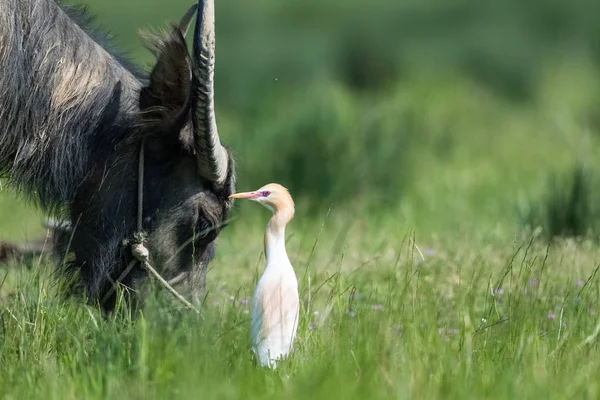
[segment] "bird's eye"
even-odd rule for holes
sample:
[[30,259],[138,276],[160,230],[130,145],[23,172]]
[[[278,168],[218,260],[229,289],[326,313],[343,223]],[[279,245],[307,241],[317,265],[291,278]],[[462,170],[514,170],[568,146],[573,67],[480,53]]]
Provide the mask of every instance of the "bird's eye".
[[269,191],[262,191],[261,194],[263,197],[267,197],[272,193]]

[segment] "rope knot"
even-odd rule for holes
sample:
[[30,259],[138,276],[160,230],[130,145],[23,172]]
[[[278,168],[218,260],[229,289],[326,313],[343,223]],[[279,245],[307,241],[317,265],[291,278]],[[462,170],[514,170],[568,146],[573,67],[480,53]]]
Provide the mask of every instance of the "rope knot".
[[149,250],[145,247],[145,243],[147,235],[143,232],[136,232],[134,235],[131,247],[131,251],[134,258],[143,263],[147,262],[149,257]]
[[133,257],[139,261],[145,264],[148,260],[149,254],[149,250],[141,243],[134,243],[131,249]]

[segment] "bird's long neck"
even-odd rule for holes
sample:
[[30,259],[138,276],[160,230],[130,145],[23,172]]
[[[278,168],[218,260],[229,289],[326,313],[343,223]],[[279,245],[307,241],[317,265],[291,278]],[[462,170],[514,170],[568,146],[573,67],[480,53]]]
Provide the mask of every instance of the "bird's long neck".
[[293,211],[282,209],[275,212],[267,225],[264,237],[265,252],[267,268],[271,267],[280,268],[290,265],[285,246],[285,228],[287,224],[292,217]]

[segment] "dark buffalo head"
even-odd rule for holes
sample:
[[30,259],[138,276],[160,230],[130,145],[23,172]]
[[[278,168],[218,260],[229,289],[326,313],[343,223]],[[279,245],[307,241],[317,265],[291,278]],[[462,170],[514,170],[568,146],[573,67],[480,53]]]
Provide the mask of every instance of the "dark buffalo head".
[[[144,147],[143,174],[143,230],[147,236],[146,245],[150,252],[150,263],[163,274],[165,279],[187,283],[196,299],[204,290],[206,267],[214,254],[213,243],[226,220],[231,204],[227,197],[234,192],[235,178],[234,165],[231,153],[221,144],[215,119],[213,82],[215,37],[214,32],[214,6],[212,1],[200,2],[199,6],[193,6],[173,29],[169,36],[148,36],[150,47],[157,59],[146,83],[136,90],[136,104],[124,113],[123,99],[131,89],[122,81],[117,81],[111,88],[109,105],[102,110],[102,120],[113,126],[128,125],[129,131],[109,145],[114,147],[104,152],[99,150],[68,208],[72,229],[57,240],[61,255],[74,254],[66,264],[66,271],[77,272],[82,287],[91,299],[100,302],[105,309],[112,309],[115,303],[114,282],[137,291],[147,274],[138,263],[129,273],[123,273],[132,260],[130,245],[137,231],[138,193],[140,148]],[[191,55],[184,40],[188,26],[197,12]],[[113,155],[106,159],[107,151]]]

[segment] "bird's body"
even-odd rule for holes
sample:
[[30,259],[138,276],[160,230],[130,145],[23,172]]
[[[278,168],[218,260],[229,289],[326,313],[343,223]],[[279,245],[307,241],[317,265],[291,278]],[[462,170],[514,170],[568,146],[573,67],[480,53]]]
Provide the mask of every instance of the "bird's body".
[[251,331],[252,346],[259,363],[263,366],[275,366],[276,360],[286,356],[293,348],[293,342],[298,324],[299,308],[298,291],[296,277],[290,264],[289,270],[283,271],[275,270],[279,267],[266,268],[257,285],[252,302]]
[[266,264],[265,270],[259,280],[254,293],[251,306],[251,337],[253,350],[261,366],[276,367],[276,361],[286,357],[293,349],[293,343],[298,325],[299,311],[299,299],[297,279],[292,265],[288,257],[285,246],[285,227],[294,215],[294,204],[292,198],[284,187],[276,184],[269,184],[254,192],[241,193],[230,196],[234,198],[246,198],[259,202],[272,211],[273,215],[267,226],[264,237]]

